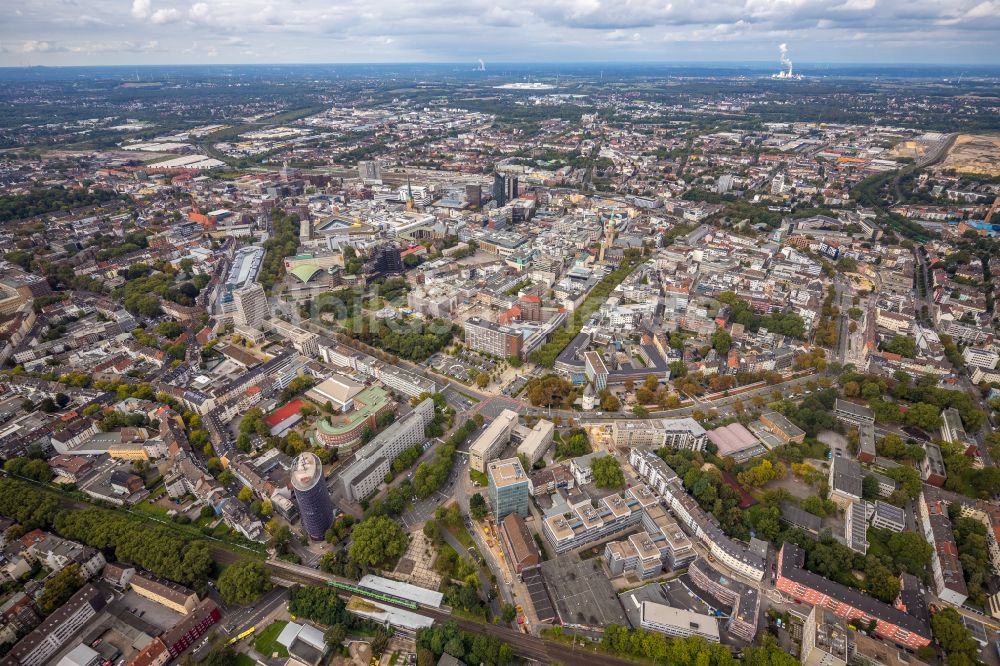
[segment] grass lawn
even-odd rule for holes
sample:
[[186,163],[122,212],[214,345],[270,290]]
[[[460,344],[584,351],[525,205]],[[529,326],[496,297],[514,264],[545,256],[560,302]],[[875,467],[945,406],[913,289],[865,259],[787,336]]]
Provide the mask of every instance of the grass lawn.
[[287,624],[286,620],[278,620],[271,624],[258,635],[254,643],[254,647],[262,656],[269,657],[276,651],[281,657],[288,657],[287,649],[276,642],[278,636]]
[[168,510],[158,505],[153,504],[148,501],[144,501],[137,504],[133,507],[134,511],[154,516],[165,520],[167,517]]
[[454,527],[450,526],[446,526],[446,528],[462,545],[466,549],[475,545],[475,543],[471,535],[463,524],[460,524]]
[[247,655],[242,653],[238,653],[235,662],[235,666],[256,666],[256,661],[252,658]]
[[199,518],[193,524],[200,529],[208,526],[218,518],[214,514],[213,516],[203,517],[199,516]]

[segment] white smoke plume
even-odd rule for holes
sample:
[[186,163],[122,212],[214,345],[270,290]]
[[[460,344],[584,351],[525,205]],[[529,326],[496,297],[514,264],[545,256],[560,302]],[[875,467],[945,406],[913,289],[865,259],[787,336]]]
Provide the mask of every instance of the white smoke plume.
[[788,56],[788,49],[786,43],[782,43],[779,45],[780,55],[780,60],[781,64],[789,67],[790,68],[792,67],[792,63]]
[[478,71],[485,71],[486,69],[484,61],[482,59],[478,59],[479,66]]

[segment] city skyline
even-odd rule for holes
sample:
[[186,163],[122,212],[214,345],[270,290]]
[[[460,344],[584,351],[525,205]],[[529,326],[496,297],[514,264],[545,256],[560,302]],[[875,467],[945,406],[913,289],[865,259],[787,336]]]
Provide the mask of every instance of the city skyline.
[[263,0],[239,3],[222,0],[139,0],[99,1],[78,7],[70,0],[46,0],[11,11],[0,33],[0,66],[204,64],[451,63],[489,70],[490,62],[780,62],[782,44],[787,44],[788,57],[797,62],[860,64],[993,64],[1000,54],[995,38],[1000,22],[1000,11],[992,0],[965,0],[914,5],[876,0],[847,0],[834,4],[803,1],[753,1],[706,6],[691,1],[609,3],[598,0],[507,5],[438,1],[416,5],[389,3],[369,4],[347,0],[330,4],[304,0],[283,8]]

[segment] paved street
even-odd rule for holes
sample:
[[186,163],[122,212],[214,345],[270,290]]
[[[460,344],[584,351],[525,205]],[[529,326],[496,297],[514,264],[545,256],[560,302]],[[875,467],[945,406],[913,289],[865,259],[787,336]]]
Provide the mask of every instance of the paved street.
[[[238,635],[252,627],[259,631],[265,627],[257,624],[270,624],[263,622],[270,614],[286,602],[288,590],[284,587],[275,587],[254,604],[244,608],[236,608],[230,613],[225,613],[221,621],[219,632],[228,639]],[[211,641],[205,640],[196,643],[190,654],[197,659],[207,654],[211,646]]]

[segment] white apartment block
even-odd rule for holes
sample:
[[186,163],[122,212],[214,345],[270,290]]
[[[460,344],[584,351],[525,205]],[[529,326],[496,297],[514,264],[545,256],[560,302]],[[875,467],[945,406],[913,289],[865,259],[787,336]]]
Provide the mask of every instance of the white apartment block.
[[665,504],[679,521],[697,538],[706,544],[715,558],[729,568],[749,578],[759,581],[764,578],[766,563],[764,557],[726,536],[713,518],[703,510],[691,496],[686,493],[679,477],[666,463],[652,452],[647,450],[632,449],[628,461],[649,487],[661,495]]
[[418,397],[424,393],[436,393],[438,388],[434,381],[407,370],[390,365],[383,365],[378,368],[377,377],[385,386],[398,393],[412,397]]
[[1000,354],[991,349],[972,347],[965,347],[963,354],[963,359],[967,365],[988,370],[994,369],[1000,359]]
[[518,455],[524,454],[531,465],[540,460],[553,441],[554,431],[554,424],[550,421],[541,418],[536,424],[524,437],[517,449]]
[[1000,372],[993,370],[988,370],[978,367],[974,367],[970,376],[971,381],[975,384],[979,384],[984,382],[989,383],[1000,382]]
[[488,462],[498,457],[510,442],[512,431],[518,423],[518,414],[512,410],[504,409],[473,443],[469,450],[470,468],[480,472],[484,473]]
[[872,514],[871,523],[873,527],[890,530],[894,532],[902,532],[905,527],[905,515],[903,509],[879,500],[874,503],[874,510]]
[[713,642],[720,642],[718,621],[715,617],[648,601],[643,601],[640,610],[640,625],[643,629],[655,631],[673,637],[699,636]]
[[424,429],[434,418],[434,401],[427,398],[416,406],[414,411],[390,425],[370,442],[356,452],[355,460],[341,472],[340,479],[348,498],[357,501],[368,497],[380,487],[391,468],[392,462],[406,449],[425,440]]
[[897,335],[908,335],[911,331],[913,327],[913,318],[909,316],[886,310],[876,308],[876,325]]
[[319,355],[319,336],[292,324],[279,319],[270,319],[263,322],[264,329],[272,331],[289,341],[296,350],[305,356],[316,357]]
[[704,449],[707,439],[707,433],[699,423],[690,417],[675,419],[634,420],[615,420],[611,426],[611,442],[618,449],[643,448],[659,448],[664,447],[700,451]]

